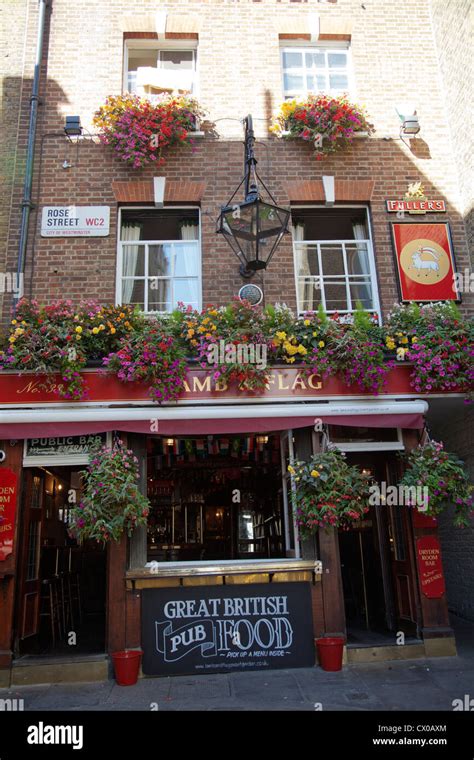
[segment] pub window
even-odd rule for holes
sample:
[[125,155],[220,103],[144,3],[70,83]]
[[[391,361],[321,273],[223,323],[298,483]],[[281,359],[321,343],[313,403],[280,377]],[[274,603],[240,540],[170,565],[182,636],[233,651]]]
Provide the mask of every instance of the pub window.
[[299,97],[314,93],[328,93],[332,95],[339,95],[350,92],[352,88],[349,51],[348,47],[334,48],[299,46],[301,47],[282,48],[282,64],[283,91],[285,99]]
[[294,251],[298,313],[317,310],[320,304],[327,313],[351,314],[359,303],[365,310],[380,314],[372,243],[367,209],[355,207],[314,208],[298,207],[292,210],[293,247]]
[[295,529],[292,523],[291,504],[288,512],[285,508],[286,500],[282,490],[285,460],[281,455],[279,434],[245,434],[237,436],[212,436],[177,438],[148,438],[147,465],[147,491],[151,507],[148,519],[148,561],[164,562],[168,561],[253,560],[294,556]]
[[124,58],[124,78],[123,87],[124,91],[151,98],[166,92],[196,93],[197,79],[197,51],[195,45],[189,40],[185,42],[185,48],[174,40],[171,48],[169,43],[158,43],[153,40],[130,40],[125,43]]
[[171,312],[181,302],[195,309],[201,309],[201,264],[199,210],[190,208],[169,208],[161,210],[136,208],[121,210],[120,236],[118,258],[117,303],[136,305],[145,312]]

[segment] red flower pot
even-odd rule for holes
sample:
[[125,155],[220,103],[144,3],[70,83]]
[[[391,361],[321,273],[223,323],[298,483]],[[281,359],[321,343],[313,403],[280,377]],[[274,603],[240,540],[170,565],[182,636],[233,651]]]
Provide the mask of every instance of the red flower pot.
[[118,685],[125,686],[137,684],[137,682],[141,659],[143,652],[140,650],[123,650],[111,654],[114,665],[115,677]]

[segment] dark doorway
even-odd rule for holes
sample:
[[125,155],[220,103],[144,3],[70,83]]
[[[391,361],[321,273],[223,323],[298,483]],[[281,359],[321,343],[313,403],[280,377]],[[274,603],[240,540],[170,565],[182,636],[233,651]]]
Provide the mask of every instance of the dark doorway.
[[[345,606],[348,643],[380,644],[389,639],[393,642],[394,634],[400,630],[409,635],[416,634],[415,583],[415,570],[411,561],[411,538],[408,506],[388,506],[383,503],[378,505],[372,505],[362,521],[350,530],[339,532],[339,543]],[[376,483],[389,485],[397,483],[398,477],[398,462],[394,452],[359,452],[347,454],[348,461],[371,473]],[[399,582],[403,575],[403,583]]]
[[75,499],[80,501],[81,483],[78,467],[43,467],[24,470],[23,510],[21,546],[17,600],[15,648],[16,656],[35,655],[61,656],[75,654],[101,653],[105,651],[106,551],[94,541],[80,545],[68,535],[69,513]]

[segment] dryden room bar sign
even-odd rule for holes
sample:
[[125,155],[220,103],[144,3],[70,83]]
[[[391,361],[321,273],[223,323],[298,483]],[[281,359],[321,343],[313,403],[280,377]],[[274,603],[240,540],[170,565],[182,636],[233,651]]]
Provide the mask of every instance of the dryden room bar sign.
[[148,589],[142,590],[142,644],[144,652],[142,667],[144,675],[159,675],[205,673],[250,669],[266,669],[313,666],[315,657],[313,638],[310,583],[301,582],[292,583],[250,584],[221,587],[220,593],[215,587]]

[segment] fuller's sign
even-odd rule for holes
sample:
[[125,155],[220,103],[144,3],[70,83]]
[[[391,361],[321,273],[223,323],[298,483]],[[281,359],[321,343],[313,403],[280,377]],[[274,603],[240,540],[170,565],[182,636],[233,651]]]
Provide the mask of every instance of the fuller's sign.
[[294,667],[309,667],[315,664],[311,608],[311,592],[309,582],[285,583],[184,588],[146,589],[142,590],[142,647],[144,651],[142,667],[144,675],[161,675],[221,672],[243,669],[268,669]]
[[410,200],[386,200],[387,212],[406,212],[410,214],[438,212],[446,212],[445,200],[412,199]]
[[17,497],[17,476],[12,470],[5,468],[0,468],[0,561],[5,560],[13,551],[13,547],[15,524],[15,517]]
[[109,235],[110,215],[110,208],[106,206],[60,206],[52,207],[48,206],[42,208],[41,229],[41,236],[46,237],[93,237]]
[[439,542],[436,536],[425,536],[417,539],[417,556],[421,590],[424,595],[428,598],[438,598],[443,596],[445,592],[445,585],[444,576],[441,559],[441,551]]

